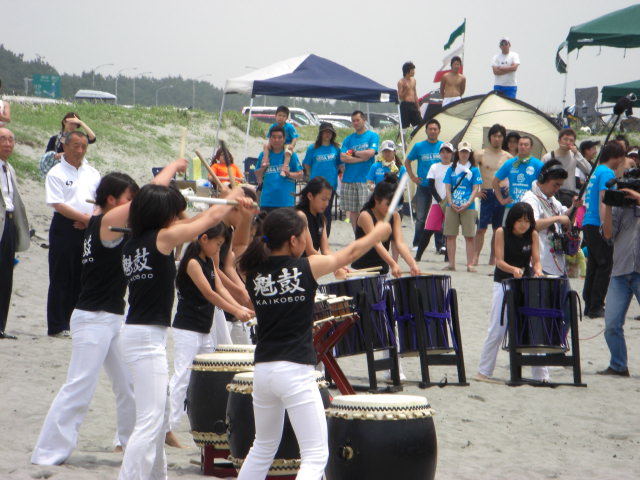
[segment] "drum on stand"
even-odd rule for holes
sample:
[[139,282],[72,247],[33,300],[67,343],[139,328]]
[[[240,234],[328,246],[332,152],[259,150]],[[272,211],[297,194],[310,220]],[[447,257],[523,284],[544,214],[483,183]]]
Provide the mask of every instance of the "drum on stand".
[[[255,424],[252,399],[254,372],[237,373],[226,387],[229,393],[226,414],[227,432],[230,455],[230,459],[236,468],[240,469],[253,443],[255,436]],[[269,471],[267,478],[277,478],[290,477],[294,479],[300,467],[300,450],[294,432],[287,414],[285,412],[285,417],[281,442]],[[329,406],[331,401],[327,383],[320,372],[315,372],[316,380],[325,408]]]
[[[398,333],[398,348],[400,356],[418,355],[420,346],[415,322],[424,322],[426,331],[426,353],[431,354],[438,354],[450,352],[456,349],[450,305],[451,283],[450,277],[445,275],[420,275],[422,276],[401,277],[388,280],[393,296],[393,315],[397,325]],[[418,309],[421,315],[417,319],[414,310],[414,304]]]
[[382,395],[351,395],[334,397],[331,406],[326,410],[328,424],[329,458],[326,470],[326,480],[351,480],[356,479],[379,480],[399,479],[406,480],[432,480],[435,475],[437,459],[437,442],[432,410],[425,397],[417,396],[380,394]]

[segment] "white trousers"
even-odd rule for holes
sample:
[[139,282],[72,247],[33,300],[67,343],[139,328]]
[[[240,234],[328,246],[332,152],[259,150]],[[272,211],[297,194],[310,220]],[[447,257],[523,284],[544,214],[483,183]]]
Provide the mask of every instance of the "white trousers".
[[190,368],[196,355],[203,353],[209,353],[214,351],[213,341],[210,334],[204,334],[188,330],[176,328],[172,328],[173,335],[174,355],[174,372],[169,383],[170,401],[170,412],[168,426],[168,431],[174,431],[179,427],[181,419],[184,413],[184,408],[186,393],[190,379],[191,372]]
[[227,324],[229,331],[233,344],[244,345],[252,344],[250,333],[250,329],[245,322],[237,321],[232,322],[227,322]]
[[256,436],[253,444],[238,476],[238,480],[253,480],[265,478],[281,441],[285,410],[287,411],[299,445],[301,454],[301,467],[296,478],[300,480],[322,480],[326,463],[328,459],[328,447],[327,426],[324,409],[312,366],[282,361],[255,364],[253,402],[256,430]]
[[[498,352],[507,327],[507,313],[505,308],[505,315],[503,325],[500,324],[500,315],[501,315],[504,293],[502,284],[498,282],[493,282],[493,298],[490,316],[490,323],[486,339],[482,350],[478,372],[486,376],[491,377],[494,371]],[[540,381],[545,380],[549,380],[549,375],[547,367],[532,367],[532,378]]]
[[165,480],[167,476],[167,466],[164,445],[166,429],[165,409],[167,397],[168,370],[166,352],[167,328],[160,326],[134,325],[125,324],[122,335],[122,347],[125,361],[130,370],[133,380],[136,408],[136,420],[135,427],[125,451],[119,476],[119,480]]
[[227,324],[227,322],[223,310],[218,307],[215,307],[214,314],[213,326],[211,332],[213,340],[214,346],[217,347],[218,345],[231,344],[233,343]]
[[117,439],[122,446],[127,444],[135,423],[135,404],[131,379],[123,358],[120,343],[120,334],[124,320],[123,316],[105,312],[91,312],[75,309],[69,322],[72,336],[72,349],[66,381],[53,401],[45,420],[31,458],[32,463],[42,465],[54,465],[62,463],[70,456],[77,443],[79,429],[85,417],[99,380],[100,371],[103,365],[112,383],[112,389],[116,397],[117,421]]

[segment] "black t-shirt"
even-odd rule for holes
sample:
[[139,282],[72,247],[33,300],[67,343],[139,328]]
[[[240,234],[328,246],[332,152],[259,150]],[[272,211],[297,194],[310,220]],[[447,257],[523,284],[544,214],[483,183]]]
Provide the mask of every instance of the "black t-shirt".
[[[380,256],[374,248],[372,248],[358,259],[352,263],[352,267],[356,269],[375,267],[379,266],[382,267],[381,274],[386,274],[389,270],[389,266]],[[366,235],[363,229],[357,224],[355,234],[355,239],[357,240]],[[377,222],[376,217],[371,209],[365,209],[360,214],[367,212],[371,216],[374,226]],[[382,244],[386,250],[389,250],[390,243],[393,235],[392,235],[384,242]],[[391,224],[393,227],[393,222]]]
[[247,275],[246,286],[253,304],[257,319],[257,344],[255,354],[255,363],[277,361],[287,361],[303,364],[316,365],[316,357],[312,341],[313,308],[317,284],[311,272],[308,259],[285,256],[271,256],[259,269]]
[[320,250],[320,244],[323,232],[325,227],[324,220],[324,214],[320,214],[316,215],[312,214],[308,209],[303,208],[299,208],[305,215],[307,219],[309,232],[312,240],[312,244],[314,249],[319,252]]
[[151,230],[138,237],[129,239],[123,247],[122,260],[123,270],[128,282],[129,292],[129,308],[126,320],[126,324],[158,325],[169,327],[171,322],[171,316],[174,299],[174,282],[176,271],[173,252],[166,256],[158,251],[156,245],[158,230]]
[[114,247],[108,248],[103,245],[100,239],[100,230],[103,214],[91,218],[85,234],[82,258],[81,285],[82,289],[76,307],[82,310],[94,312],[103,311],[115,314],[123,315],[125,306],[124,298],[127,282],[123,272],[122,263],[122,252],[125,241],[124,239]]
[[[202,294],[189,275],[185,272],[178,275],[176,280],[178,301],[176,314],[174,318],[173,327],[192,331],[205,334],[210,333],[213,319],[214,305],[207,300]],[[213,290],[215,290],[215,272],[212,259],[207,258],[203,260],[198,256],[194,258],[198,263],[210,285]]]
[[[520,237],[504,229],[504,261],[508,264],[523,269],[524,273],[523,276],[531,276],[531,270],[530,266],[532,249],[532,235],[530,232]],[[503,271],[496,266],[494,272],[494,282],[500,282],[505,279],[512,278],[514,274]]]

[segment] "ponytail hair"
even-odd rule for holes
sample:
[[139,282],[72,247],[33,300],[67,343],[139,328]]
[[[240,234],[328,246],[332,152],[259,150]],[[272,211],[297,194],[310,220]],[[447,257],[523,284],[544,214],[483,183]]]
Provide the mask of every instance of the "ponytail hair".
[[119,172],[110,172],[102,178],[97,188],[95,203],[104,210],[109,196],[116,198],[120,197],[128,188],[134,197],[140,189],[136,182],[128,174]]
[[199,256],[202,250],[199,240],[203,235],[207,235],[208,239],[219,237],[224,235],[225,227],[221,221],[220,223],[200,234],[196,240],[191,242],[186,248],[178,267],[175,284],[177,288],[180,289],[184,287],[188,276],[187,272],[186,272],[189,261]]
[[289,241],[292,236],[300,236],[306,227],[306,221],[294,208],[279,208],[270,212],[266,217],[261,226],[261,231],[258,232],[238,261],[239,270],[246,275],[254,271],[261,265],[267,261],[272,251],[280,248]]
[[380,202],[386,199],[391,200],[397,187],[398,181],[397,175],[393,173],[386,173],[383,180],[376,185],[371,195],[367,201],[362,207],[361,211],[374,208],[376,202]]

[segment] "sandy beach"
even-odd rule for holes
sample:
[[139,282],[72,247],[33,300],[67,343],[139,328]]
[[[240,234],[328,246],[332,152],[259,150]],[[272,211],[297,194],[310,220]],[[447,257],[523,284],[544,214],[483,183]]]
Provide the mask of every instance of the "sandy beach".
[[[607,368],[609,355],[602,332],[604,320],[586,318],[579,324],[584,388],[565,386],[554,388],[517,387],[473,382],[468,386],[421,389],[416,385],[420,373],[417,358],[402,359],[403,367],[408,379],[404,384],[404,393],[425,396],[437,413],[434,419],[438,438],[437,479],[636,479],[640,470],[640,421],[637,410],[640,393],[640,321],[632,319],[640,313],[638,303],[634,300],[628,314],[625,333],[629,350],[630,379],[597,376],[595,371]],[[49,406],[65,378],[71,347],[70,340],[47,337],[45,312],[48,277],[46,238],[51,213],[44,203],[44,185],[36,181],[22,181],[21,192],[36,235],[29,250],[19,254],[7,331],[19,337],[17,341],[0,341],[0,403],[3,407],[0,413],[0,479],[115,479],[123,456],[112,452],[115,429],[114,399],[107,378],[103,375],[81,430],[77,448],[65,465],[50,467],[30,465],[30,454]],[[478,273],[452,272],[452,285],[457,289],[467,378],[475,374],[488,323],[492,289],[491,267],[487,265],[488,251],[486,247]],[[192,462],[200,459],[199,450],[192,442],[186,415],[176,435],[189,448],[182,450],[167,448],[170,478],[201,479],[199,467]],[[351,382],[365,384],[365,357],[361,355],[339,360]],[[339,221],[334,223],[330,242],[333,249],[346,245],[353,240],[351,225]],[[431,245],[419,266],[425,272],[438,272],[444,264]],[[455,367],[431,367],[432,379],[456,381]],[[500,351],[495,376],[506,381],[509,374],[508,353]],[[135,179],[145,183],[150,160],[131,163]],[[552,381],[572,382],[572,371],[561,367],[551,367]],[[460,236],[458,246],[458,269],[463,270],[464,246]],[[413,227],[405,218],[403,231],[407,242],[411,238]],[[572,288],[581,293],[583,280],[571,279]],[[170,336],[168,355],[172,363],[172,344]],[[29,154],[29,147],[19,146],[24,154]]]

